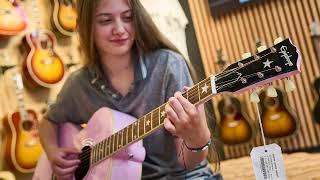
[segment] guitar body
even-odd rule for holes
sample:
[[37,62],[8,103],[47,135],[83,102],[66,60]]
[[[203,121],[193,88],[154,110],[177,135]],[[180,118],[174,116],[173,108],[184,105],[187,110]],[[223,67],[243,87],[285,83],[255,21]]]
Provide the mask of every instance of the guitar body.
[[56,28],[61,34],[69,36],[73,35],[74,31],[75,32],[77,24],[77,14],[75,6],[75,5],[72,1],[74,0],[53,0],[53,8],[54,6],[53,15],[53,23]]
[[26,15],[19,5],[16,3],[11,3],[10,1],[6,0],[0,0],[0,35],[15,35],[21,32],[26,29],[27,25],[27,19]]
[[233,145],[244,143],[250,141],[250,140],[253,136],[253,131],[246,114],[242,111],[241,110],[241,106],[240,102],[237,98],[233,97],[227,97],[222,100],[218,103],[218,107],[220,114],[221,120],[219,129],[220,137],[224,144]]
[[313,116],[315,121],[320,124],[320,78],[319,78],[315,80],[314,85],[315,88],[318,95],[318,100],[313,110]]
[[[60,147],[75,147],[79,149],[86,146],[91,146],[130,124],[136,121],[136,119],[123,113],[107,108],[101,108],[92,116],[85,128],[81,130],[71,123],[65,123],[59,127],[60,134],[59,141]],[[112,180],[121,179],[141,179],[142,167],[142,163],[145,157],[145,150],[140,140],[117,153],[111,157],[97,164],[92,167],[88,167],[83,164],[80,164],[78,170],[81,166],[85,168],[76,171],[74,179],[84,179],[88,180],[99,179],[114,179]],[[33,179],[36,180],[48,180],[52,179],[52,170],[49,161],[44,153],[39,161],[35,171]]]
[[62,80],[65,74],[65,69],[64,64],[62,60],[59,56],[54,49],[54,45],[56,44],[56,39],[53,33],[49,31],[45,30],[41,30],[38,34],[34,33],[30,33],[25,36],[24,42],[24,46],[25,50],[28,54],[23,62],[23,71],[24,79],[26,79],[29,85],[34,86],[32,87],[40,86],[44,87],[49,88],[58,83]]
[[297,122],[295,117],[292,112],[293,111],[290,111],[288,106],[287,103],[283,97],[283,93],[278,89],[277,90],[278,97],[270,97],[266,96],[265,90],[264,92],[260,94],[261,104],[262,114],[261,112],[262,124],[263,128],[265,137],[270,138],[281,138],[293,135],[297,128]]
[[42,149],[38,135],[38,124],[37,117],[36,113],[32,110],[27,110],[27,112],[29,119],[23,122],[21,121],[21,117],[19,112],[15,112],[6,116],[4,119],[4,127],[6,131],[6,140],[5,157],[8,165],[19,171],[24,173],[28,173],[33,172],[39,158],[42,152]]

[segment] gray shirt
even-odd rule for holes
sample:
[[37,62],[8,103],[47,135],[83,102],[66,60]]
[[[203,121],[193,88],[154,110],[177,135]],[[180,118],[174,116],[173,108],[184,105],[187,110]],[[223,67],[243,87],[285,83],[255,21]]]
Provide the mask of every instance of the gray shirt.
[[[134,81],[127,95],[123,96],[113,88],[97,66],[84,67],[70,75],[59,94],[55,103],[51,105],[48,114],[48,119],[53,122],[60,123],[68,121],[77,124],[87,123],[95,111],[104,106],[129,114],[138,118],[146,114],[167,101],[177,91],[182,91],[184,86],[192,86],[192,80],[189,73],[188,68],[182,56],[172,51],[163,49],[152,52],[137,55],[133,58],[134,64]],[[203,162],[193,171],[187,174],[183,167],[180,166],[177,160],[175,144],[173,136],[163,128],[162,128],[143,139],[143,144],[146,150],[146,157],[143,166],[143,179],[183,179],[186,177],[197,177],[205,175],[210,175],[210,171],[206,168],[207,162]]]

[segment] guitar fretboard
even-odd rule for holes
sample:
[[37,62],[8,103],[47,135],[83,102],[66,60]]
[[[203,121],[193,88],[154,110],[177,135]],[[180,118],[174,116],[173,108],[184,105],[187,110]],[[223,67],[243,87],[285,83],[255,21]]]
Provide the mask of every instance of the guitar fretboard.
[[[90,165],[96,164],[107,158],[111,156],[115,153],[127,146],[137,141],[142,139],[156,130],[162,127],[164,123],[164,119],[166,118],[165,109],[165,103],[147,114],[143,116],[133,123],[124,128],[98,143],[92,148],[91,153]],[[190,102],[195,105],[205,101],[211,97],[214,93],[212,91],[212,85],[211,85],[213,77],[208,77],[210,78],[205,79],[191,88],[187,91],[182,94]],[[89,157],[83,153],[88,153],[89,152],[84,152],[79,156],[84,157]]]

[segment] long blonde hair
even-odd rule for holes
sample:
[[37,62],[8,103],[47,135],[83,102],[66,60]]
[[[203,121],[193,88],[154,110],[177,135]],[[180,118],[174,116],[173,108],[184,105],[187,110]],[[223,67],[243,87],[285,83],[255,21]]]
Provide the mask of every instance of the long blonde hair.
[[[166,38],[162,34],[158,29],[145,9],[139,0],[128,0],[129,6],[132,8],[133,22],[136,33],[134,46],[139,49],[143,53],[162,48],[169,49],[181,54],[175,46]],[[98,55],[97,50],[94,44],[93,35],[93,19],[94,11],[99,0],[77,0],[78,25],[78,29],[81,49],[85,56],[84,61],[85,65],[98,64]],[[188,65],[190,71],[194,79],[196,78],[194,69],[190,63],[186,61]]]

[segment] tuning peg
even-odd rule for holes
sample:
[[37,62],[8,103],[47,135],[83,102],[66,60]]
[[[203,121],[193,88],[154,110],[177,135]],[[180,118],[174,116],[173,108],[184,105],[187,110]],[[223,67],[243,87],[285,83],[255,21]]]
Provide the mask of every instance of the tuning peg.
[[296,87],[293,81],[288,78],[287,77],[285,84],[285,88],[286,92],[291,92],[295,90],[296,88]]
[[283,41],[283,38],[281,37],[279,37],[274,40],[274,45],[279,43]]
[[267,49],[267,47],[263,45],[257,48],[257,52],[259,53]]
[[271,85],[269,85],[269,87],[267,89],[267,96],[270,97],[277,97],[277,92],[275,88]]
[[252,56],[250,52],[248,52],[243,54],[242,53],[241,58],[242,60],[246,59]]
[[260,99],[256,91],[257,90],[252,90],[251,94],[250,95],[250,101],[254,103],[259,103],[260,101]]

